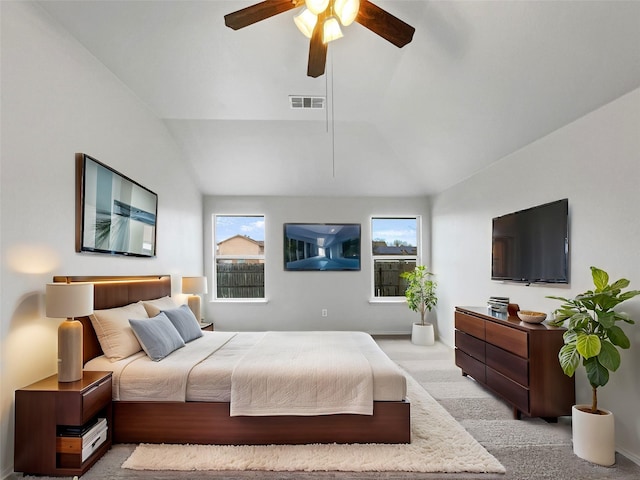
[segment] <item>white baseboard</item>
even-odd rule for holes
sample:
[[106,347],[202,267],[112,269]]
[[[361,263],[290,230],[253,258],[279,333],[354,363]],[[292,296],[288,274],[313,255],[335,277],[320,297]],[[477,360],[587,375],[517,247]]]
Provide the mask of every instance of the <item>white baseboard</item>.
[[637,455],[624,449],[616,448],[617,452],[621,454],[630,460],[638,465],[640,465],[640,456]]

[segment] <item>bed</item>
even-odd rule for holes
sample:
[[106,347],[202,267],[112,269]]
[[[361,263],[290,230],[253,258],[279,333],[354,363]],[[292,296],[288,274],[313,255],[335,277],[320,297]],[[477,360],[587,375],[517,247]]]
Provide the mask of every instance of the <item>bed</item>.
[[[85,369],[114,371],[114,393],[112,431],[114,443],[179,443],[247,445],[268,444],[347,443],[410,443],[410,402],[399,394],[399,388],[406,393],[406,383],[401,370],[394,365],[402,379],[396,378],[390,361],[367,334],[353,332],[345,337],[340,332],[315,332],[320,336],[326,336],[331,343],[344,337],[346,342],[363,346],[362,354],[337,357],[336,365],[357,363],[361,357],[377,359],[372,363],[382,365],[381,373],[377,373],[378,366],[372,369],[373,398],[368,408],[363,401],[349,414],[351,406],[343,410],[305,411],[304,396],[300,404],[290,405],[291,411],[273,411],[270,406],[240,405],[231,402],[229,389],[203,388],[204,377],[211,374],[206,369],[214,366],[214,376],[236,375],[240,377],[244,370],[248,385],[260,385],[260,377],[251,374],[251,365],[260,365],[262,361],[252,358],[256,343],[272,348],[281,341],[311,346],[309,332],[208,332],[153,366],[161,372],[156,379],[141,379],[142,389],[124,381],[124,372],[137,371],[132,366],[118,367],[133,361],[152,363],[143,351],[115,362],[106,359],[90,317],[80,317],[83,327],[83,361]],[[166,298],[171,295],[171,277],[167,275],[128,277],[54,277],[55,282],[94,282],[94,311],[128,306],[137,302]],[[172,387],[164,387],[163,380],[173,369],[167,359],[186,357],[187,350],[201,350],[210,344],[216,345],[211,355],[199,353],[203,358],[188,368],[189,376],[200,379],[184,390],[184,397],[171,395]],[[244,369],[229,358],[238,354],[249,364]],[[394,388],[385,387],[378,379],[390,378]],[[243,391],[234,386],[236,399],[243,398]],[[290,358],[278,359],[278,355],[271,355],[281,362],[292,363]],[[332,361],[327,355],[321,362]],[[151,392],[146,396],[140,394],[145,391]],[[166,390],[170,395],[161,395]]]

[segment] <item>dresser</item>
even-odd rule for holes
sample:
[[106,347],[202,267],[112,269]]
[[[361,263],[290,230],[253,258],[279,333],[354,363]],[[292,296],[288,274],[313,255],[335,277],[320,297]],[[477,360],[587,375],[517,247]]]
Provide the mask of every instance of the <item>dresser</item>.
[[541,324],[531,324],[523,322],[517,317],[509,316],[505,313],[494,312],[485,307],[455,307],[455,364],[462,369],[462,374],[470,376],[510,404],[513,408],[515,418],[520,418],[521,414],[532,417],[541,417],[553,422],[560,416],[571,415],[571,408],[575,403],[575,389],[574,378],[565,375],[559,364],[558,353],[563,344],[564,329]]

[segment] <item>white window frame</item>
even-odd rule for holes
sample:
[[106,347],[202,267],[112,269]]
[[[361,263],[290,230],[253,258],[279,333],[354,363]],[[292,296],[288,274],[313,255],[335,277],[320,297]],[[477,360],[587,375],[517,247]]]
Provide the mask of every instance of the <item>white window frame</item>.
[[[258,213],[236,213],[232,214],[226,213],[212,213],[212,220],[213,249],[212,260],[212,282],[213,286],[212,301],[216,302],[233,303],[267,303],[267,285],[266,262],[266,252],[267,248],[266,241],[266,215]],[[265,234],[263,255],[219,255],[217,252],[217,245],[216,226],[218,217],[261,217],[265,224]],[[264,293],[263,297],[236,297],[232,298],[222,297],[218,297],[217,274],[217,264],[220,259],[225,260],[262,260],[265,269],[264,276]]]
[[[417,266],[422,264],[422,215],[372,215],[369,222],[370,234],[369,254],[371,259],[371,298],[370,303],[399,303],[405,301],[405,295],[393,296],[376,296],[375,279],[376,270],[375,269],[375,262],[378,260],[411,260],[415,259]],[[374,238],[373,225],[373,219],[416,219],[416,243],[416,255],[373,255],[373,242]]]

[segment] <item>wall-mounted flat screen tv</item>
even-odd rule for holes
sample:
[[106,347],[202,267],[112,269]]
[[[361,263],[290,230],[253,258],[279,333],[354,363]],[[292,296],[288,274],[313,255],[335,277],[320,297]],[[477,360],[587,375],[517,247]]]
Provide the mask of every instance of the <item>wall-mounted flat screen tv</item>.
[[361,267],[360,253],[361,249],[361,224],[349,224],[343,223],[335,224],[313,223],[286,223],[284,227],[284,269],[291,271],[358,271]]
[[569,283],[568,199],[556,201],[494,218],[492,229],[492,279],[528,283]]
[[78,153],[76,157],[76,251],[124,255],[143,257],[154,257],[156,253],[156,226],[158,198],[155,193],[86,154]]

